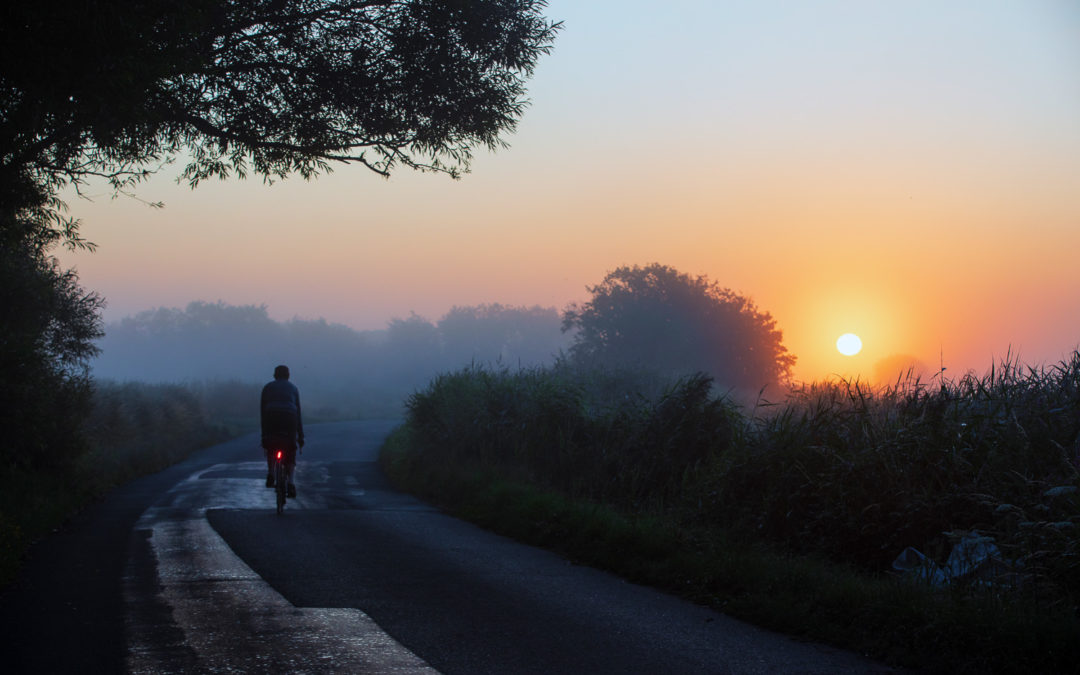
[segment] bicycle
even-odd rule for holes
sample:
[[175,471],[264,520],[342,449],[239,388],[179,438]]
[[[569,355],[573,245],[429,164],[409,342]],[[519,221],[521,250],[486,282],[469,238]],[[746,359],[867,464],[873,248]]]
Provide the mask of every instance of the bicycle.
[[284,451],[279,449],[276,452],[274,468],[274,477],[276,497],[276,504],[277,514],[282,515],[287,497],[287,481],[288,475]]

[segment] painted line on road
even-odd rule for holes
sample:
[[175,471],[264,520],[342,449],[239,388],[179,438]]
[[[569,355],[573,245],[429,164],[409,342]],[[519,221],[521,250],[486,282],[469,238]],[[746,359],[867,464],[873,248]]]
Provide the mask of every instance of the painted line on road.
[[291,604],[243,562],[209,524],[205,515],[210,508],[267,508],[267,493],[251,490],[252,479],[218,478],[199,479],[204,473],[266,467],[262,462],[214,466],[196,473],[174,486],[161,502],[143,513],[135,528],[136,536],[146,536],[156,562],[156,599],[168,608],[167,618],[149,619],[146,612],[137,610],[148,602],[138,592],[148,585],[137,576],[154,573],[131,563],[125,581],[126,625],[128,640],[127,666],[130,673],[189,672],[190,664],[181,663],[177,653],[194,654],[199,672],[215,673],[256,672],[318,673],[323,672],[428,674],[438,672],[387,634],[364,611],[348,608],[298,608]]

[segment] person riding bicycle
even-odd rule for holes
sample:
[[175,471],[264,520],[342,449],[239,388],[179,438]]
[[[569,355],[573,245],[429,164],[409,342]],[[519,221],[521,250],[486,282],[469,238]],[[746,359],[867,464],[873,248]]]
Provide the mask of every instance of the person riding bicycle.
[[304,439],[299,392],[296,386],[289,381],[290,372],[287,366],[279,365],[274,370],[274,379],[263,387],[260,400],[261,444],[264,450],[268,467],[266,487],[274,487],[274,479],[273,470],[276,450],[284,450],[288,477],[287,484],[288,497],[293,498],[297,495],[293,479],[297,449],[304,447]]

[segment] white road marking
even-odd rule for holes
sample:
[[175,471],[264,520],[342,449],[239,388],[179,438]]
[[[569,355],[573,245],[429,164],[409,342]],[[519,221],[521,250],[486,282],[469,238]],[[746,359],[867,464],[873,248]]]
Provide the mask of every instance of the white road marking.
[[[206,510],[214,508],[273,509],[273,492],[257,486],[258,480],[200,476],[209,472],[265,469],[264,462],[216,465],[189,477],[171,490],[163,504],[148,509],[136,524],[136,531],[149,531],[149,543],[157,562],[157,600],[167,606],[172,621],[168,624],[150,622],[133,608],[147,600],[138,597],[136,587],[144,587],[131,568],[125,581],[126,625],[128,640],[127,668],[130,673],[188,673],[191,664],[180,662],[178,653],[194,655],[199,673],[269,672],[312,673],[326,672],[428,674],[438,672],[383,631],[364,611],[345,608],[296,608],[238,558],[205,519]],[[175,624],[183,636],[162,639]],[[327,476],[324,472],[312,471],[312,478]]]

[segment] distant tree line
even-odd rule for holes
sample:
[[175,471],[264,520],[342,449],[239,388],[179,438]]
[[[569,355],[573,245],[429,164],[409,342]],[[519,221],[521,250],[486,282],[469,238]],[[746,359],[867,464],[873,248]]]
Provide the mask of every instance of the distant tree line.
[[393,319],[384,330],[359,331],[321,319],[277,321],[270,317],[266,306],[235,306],[222,303],[192,302],[185,309],[155,308],[107,325],[93,369],[96,378],[130,381],[199,383],[211,380],[254,383],[269,380],[275,364],[288,364],[311,412],[322,409],[329,416],[400,412],[401,399],[442,371],[456,369],[471,363],[527,367],[551,364],[569,344],[556,308],[516,307],[494,304],[453,308],[435,323],[417,315]]
[[562,315],[554,308],[496,305],[456,306],[435,322],[415,314],[391,320],[384,330],[359,331],[321,319],[274,321],[264,306],[193,302],[184,309],[157,308],[107,325],[101,355],[93,364],[98,378],[148,382],[265,381],[277,363],[288,364],[308,400],[331,416],[371,415],[374,409],[397,413],[403,397],[428,383],[435,375],[470,365],[500,365],[511,369],[550,365],[559,359],[574,367],[641,370],[672,378],[704,372],[721,388],[758,392],[762,387],[787,383],[794,357],[787,353],[774,320],[744,297],[700,277],[692,277],[664,265],[619,267],[593,288],[590,301],[569,306]]

